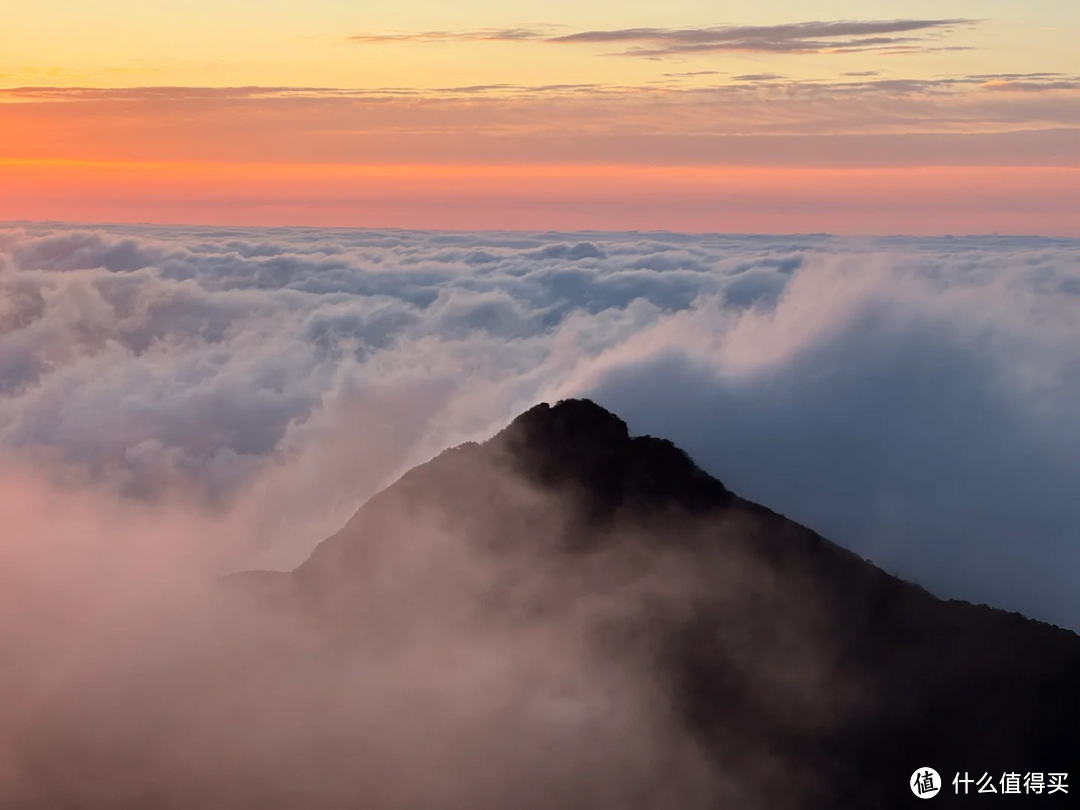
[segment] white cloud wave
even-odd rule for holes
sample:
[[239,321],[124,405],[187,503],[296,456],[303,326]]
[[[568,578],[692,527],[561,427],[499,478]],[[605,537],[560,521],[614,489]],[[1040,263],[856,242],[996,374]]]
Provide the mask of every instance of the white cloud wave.
[[588,394],[627,418],[633,430],[671,437],[738,493],[765,503],[942,595],[985,601],[1080,628],[1080,598],[1071,574],[1080,562],[1080,510],[1073,492],[1080,466],[1080,242],[1034,238],[878,239],[584,233],[574,235],[110,226],[96,229],[24,224],[0,228],[0,445],[9,462],[44,467],[58,481],[152,504],[167,500],[246,529],[247,564],[293,565],[380,485],[449,444],[485,436],[538,399]]

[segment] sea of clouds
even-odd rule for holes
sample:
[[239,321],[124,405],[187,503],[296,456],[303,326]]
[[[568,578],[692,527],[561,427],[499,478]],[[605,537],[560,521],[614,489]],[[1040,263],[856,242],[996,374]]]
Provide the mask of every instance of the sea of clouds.
[[376,490],[448,446],[489,436],[536,401],[587,395],[626,419],[632,431],[671,438],[739,495],[764,503],[939,595],[980,601],[1080,629],[1080,306],[1080,240],[996,236],[934,239],[683,235],[664,233],[484,233],[15,224],[0,225],[0,513],[0,580],[9,584],[44,577],[61,591],[100,567],[166,583],[169,566],[196,559],[216,570],[294,567]]

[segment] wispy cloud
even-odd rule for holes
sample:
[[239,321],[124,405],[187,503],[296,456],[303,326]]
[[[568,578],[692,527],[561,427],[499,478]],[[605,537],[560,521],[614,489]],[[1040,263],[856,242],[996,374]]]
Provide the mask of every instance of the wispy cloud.
[[930,20],[854,21],[816,21],[767,26],[722,26],[678,29],[662,28],[642,28],[588,31],[547,38],[548,43],[600,43],[633,44],[623,54],[633,56],[656,57],[727,51],[804,54],[813,53],[830,53],[924,47],[932,34],[947,33],[959,27],[975,25],[976,20],[959,18]]
[[[555,35],[556,26],[525,26],[510,28],[483,28],[460,31],[432,31],[352,35],[350,41],[367,44],[404,43],[429,43],[463,41],[534,42],[565,44],[630,44],[622,55],[654,58],[679,55],[729,51],[802,54],[851,52],[858,51],[911,52],[943,49],[931,44],[931,37],[976,24],[977,20],[956,18],[929,20],[848,21],[815,21],[766,26],[715,26],[677,29],[661,28],[602,29]],[[945,49],[963,49],[964,46],[951,46]]]
[[681,78],[688,77],[709,76],[724,75],[726,71],[708,70],[699,70],[697,71],[671,72],[661,74],[663,77],[672,78]]
[[759,72],[734,76],[668,77],[650,85],[569,84],[535,85],[504,84],[370,89],[326,88],[0,88],[0,130],[6,133],[3,158],[83,160],[198,160],[283,163],[528,164],[558,162],[860,166],[924,165],[1077,166],[1080,159],[1080,76],[1069,74],[979,74],[918,78],[861,76],[829,81],[791,80]]
[[746,74],[734,76],[732,80],[746,82],[767,82],[783,80],[788,78],[782,75],[774,73],[758,73],[754,74]]
[[0,103],[37,102],[138,102],[167,101],[184,103],[295,100],[305,99],[371,101],[390,98],[447,97],[462,95],[483,95],[501,97],[613,90],[610,86],[593,83],[575,83],[540,85],[526,85],[507,83],[495,83],[431,88],[415,87],[352,88],[316,87],[181,87],[151,86],[122,88],[94,87],[32,86],[0,89]]
[[550,38],[556,26],[522,26],[511,28],[482,28],[463,31],[442,31],[404,32],[384,34],[359,34],[348,37],[350,41],[368,44],[378,44],[400,42],[417,42],[421,43],[463,41],[520,41],[541,40]]
[[[845,75],[838,80],[794,80],[772,71],[720,77],[706,87],[679,80],[722,75],[718,70],[662,74],[664,81],[648,84],[565,83],[542,85],[500,83],[437,87],[335,88],[305,87],[141,87],[122,88],[54,87],[0,88],[0,122],[18,143],[19,134],[45,128],[35,139],[55,137],[57,121],[46,110],[60,104],[71,108],[65,117],[85,117],[144,132],[150,142],[175,140],[180,131],[216,131],[227,117],[231,127],[250,126],[264,129],[268,120],[280,121],[273,144],[288,144],[287,132],[307,142],[307,133],[353,141],[360,136],[422,134],[438,137],[454,134],[517,135],[573,131],[588,119],[591,133],[634,130],[640,133],[694,135],[890,133],[916,132],[975,133],[1080,125],[1080,75],[1047,72],[949,75],[927,78],[885,77],[871,70]],[[137,127],[131,123],[131,104],[146,108]],[[80,124],[69,133],[81,143],[87,142],[87,129]],[[543,117],[535,114],[539,103],[546,105]],[[195,142],[205,143],[208,138],[192,136]],[[715,115],[720,104],[725,115]]]
[[1068,79],[1063,77],[1055,80],[992,79],[982,84],[983,88],[994,91],[1023,92],[1070,91],[1080,90],[1080,79]]

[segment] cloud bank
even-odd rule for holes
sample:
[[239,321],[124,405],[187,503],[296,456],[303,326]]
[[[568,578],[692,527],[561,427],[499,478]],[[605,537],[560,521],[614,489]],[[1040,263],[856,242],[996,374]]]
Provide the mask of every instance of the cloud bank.
[[[664,233],[475,233],[138,227],[83,228],[23,224],[0,229],[0,434],[5,512],[25,502],[12,494],[31,481],[45,503],[109,504],[108,509],[162,520],[164,543],[224,568],[295,566],[372,492],[448,445],[487,436],[535,401],[586,395],[626,417],[632,430],[670,437],[733,490],[774,508],[941,595],[983,601],[1080,628],[1080,601],[1070,574],[1080,562],[1080,511],[1070,485],[1080,477],[1080,244],[1074,240],[1007,237],[854,240],[831,237],[686,236]],[[48,535],[59,559],[73,535],[62,527]]]

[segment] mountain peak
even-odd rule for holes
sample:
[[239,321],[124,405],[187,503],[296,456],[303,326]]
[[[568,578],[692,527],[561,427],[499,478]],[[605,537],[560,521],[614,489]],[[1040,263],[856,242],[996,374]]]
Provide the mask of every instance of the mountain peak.
[[631,437],[627,423],[589,399],[564,399],[553,405],[542,403],[523,413],[492,441],[505,449],[518,472],[539,483],[549,486],[574,486],[589,501],[588,511],[595,516],[608,514],[623,505],[653,508],[662,505],[676,505],[696,511],[726,504],[732,496],[720,482],[700,469],[687,454],[669,441],[647,436]]
[[608,442],[629,440],[629,431],[625,422],[614,414],[589,399],[568,398],[558,401],[554,406],[541,402],[513,420],[508,430],[524,431],[532,435],[545,438],[561,437],[565,440]]

